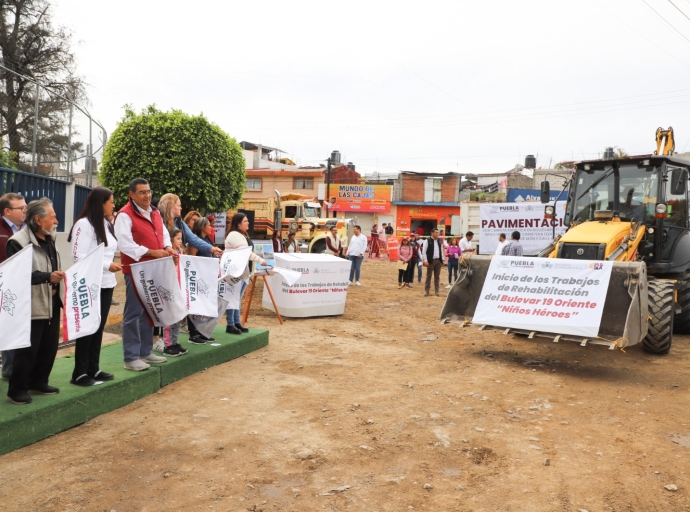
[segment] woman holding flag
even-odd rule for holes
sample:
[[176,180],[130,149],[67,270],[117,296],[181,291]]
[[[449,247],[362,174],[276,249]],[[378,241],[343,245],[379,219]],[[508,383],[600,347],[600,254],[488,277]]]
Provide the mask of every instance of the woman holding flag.
[[100,306],[101,320],[98,330],[93,334],[75,339],[75,366],[70,383],[81,386],[90,386],[99,381],[114,380],[114,375],[99,370],[99,361],[104,327],[107,320],[116,282],[115,272],[122,271],[121,265],[114,262],[114,256],[117,249],[117,242],[113,226],[108,219],[112,215],[115,205],[112,191],[104,187],[96,187],[89,195],[70,232],[67,241],[71,242],[73,262],[76,262],[97,248],[100,244],[104,244],[103,273],[100,290]]
[[[234,214],[231,221],[230,232],[225,241],[225,246],[226,250],[238,249],[249,246],[253,247],[253,243],[248,235],[249,221],[247,217],[244,213],[239,212]],[[240,309],[226,309],[226,333],[235,334],[240,334],[248,332],[248,329],[242,326],[240,319]],[[266,266],[267,264],[265,260],[253,252],[249,256],[249,260],[248,267],[245,271],[245,275],[249,275],[252,271],[252,262],[257,261],[262,265]],[[247,283],[243,277],[240,298],[244,293]]]

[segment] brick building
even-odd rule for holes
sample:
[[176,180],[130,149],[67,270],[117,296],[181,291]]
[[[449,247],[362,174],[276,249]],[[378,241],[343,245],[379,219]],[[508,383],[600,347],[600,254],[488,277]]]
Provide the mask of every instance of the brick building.
[[457,173],[435,174],[402,171],[394,181],[392,203],[395,207],[395,222],[396,234],[400,236],[408,235],[412,231],[419,232],[423,231],[425,235],[429,235],[432,228],[445,229],[446,234],[450,234],[451,219],[453,215],[460,215],[460,197],[461,175]]

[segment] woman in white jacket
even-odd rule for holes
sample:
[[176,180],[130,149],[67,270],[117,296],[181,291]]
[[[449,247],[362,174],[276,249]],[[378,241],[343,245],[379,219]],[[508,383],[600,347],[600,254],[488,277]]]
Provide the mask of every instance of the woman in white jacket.
[[[244,213],[236,213],[231,220],[230,231],[225,241],[225,249],[238,249],[249,246],[253,248],[253,243],[247,234],[249,227],[249,221],[247,217]],[[226,333],[237,334],[248,333],[248,329],[242,326],[240,319],[240,309],[228,309],[226,312]],[[251,274],[252,270],[252,262],[259,262],[262,266],[267,264],[265,260],[252,252],[250,253],[248,267],[245,271],[245,275]],[[243,296],[246,286],[246,281],[242,280],[241,298]]]
[[100,352],[104,327],[107,320],[116,282],[115,272],[121,271],[121,265],[114,262],[114,256],[117,249],[117,242],[112,225],[108,219],[112,215],[115,205],[112,191],[104,187],[96,187],[89,195],[67,238],[72,246],[72,256],[74,263],[86,256],[100,244],[104,244],[103,274],[100,293],[101,321],[99,328],[94,334],[76,339],[75,366],[70,383],[81,386],[90,386],[99,381],[107,381],[115,379],[112,374],[101,371],[99,367]]

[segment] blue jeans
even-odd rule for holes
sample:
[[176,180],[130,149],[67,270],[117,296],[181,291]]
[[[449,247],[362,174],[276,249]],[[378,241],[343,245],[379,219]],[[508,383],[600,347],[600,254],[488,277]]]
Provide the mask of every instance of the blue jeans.
[[[449,258],[447,263],[448,269],[448,274],[449,284],[453,284],[458,278],[458,274],[459,260],[456,258]],[[454,279],[451,277],[454,272]]]
[[2,377],[9,379],[11,376],[14,357],[15,352],[13,349],[8,351],[2,351]]
[[[226,309],[226,325],[241,325],[240,313],[240,309]],[[245,281],[241,281],[242,285],[241,286],[240,302],[241,301],[247,286],[247,284]]]
[[422,283],[421,282],[423,275],[423,265],[421,265],[417,264],[418,272],[418,283]]
[[125,302],[122,326],[122,337],[124,357],[124,362],[131,362],[150,355],[153,347],[153,327],[150,326],[148,317],[137,296],[130,275],[124,275],[126,288],[126,298]]
[[348,260],[352,263],[349,279],[350,282],[354,282],[356,277],[356,281],[360,281],[360,275],[361,265],[364,258],[356,256],[348,256]]

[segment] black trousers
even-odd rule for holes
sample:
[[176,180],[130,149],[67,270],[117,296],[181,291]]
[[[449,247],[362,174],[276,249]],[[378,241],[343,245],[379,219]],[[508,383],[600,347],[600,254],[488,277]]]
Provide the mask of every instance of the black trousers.
[[413,283],[414,281],[415,270],[417,266],[414,260],[409,260],[407,269],[404,273],[403,278],[403,282],[409,283]]
[[101,322],[97,331],[91,335],[78,338],[75,343],[75,366],[72,376],[73,380],[85,374],[87,374],[92,377],[99,371],[99,362],[104,328],[107,320],[113,296],[114,288],[101,288],[100,294],[101,314]]
[[51,320],[32,320],[30,338],[32,346],[16,350],[13,365],[12,375],[10,379],[8,390],[8,396],[13,396],[31,389],[35,389],[47,386],[57,353],[59,340],[61,302],[57,294],[52,297],[53,314]]
[[200,335],[200,333],[196,328],[193,323],[189,315],[187,317],[187,324],[190,338],[194,336],[196,336]]

